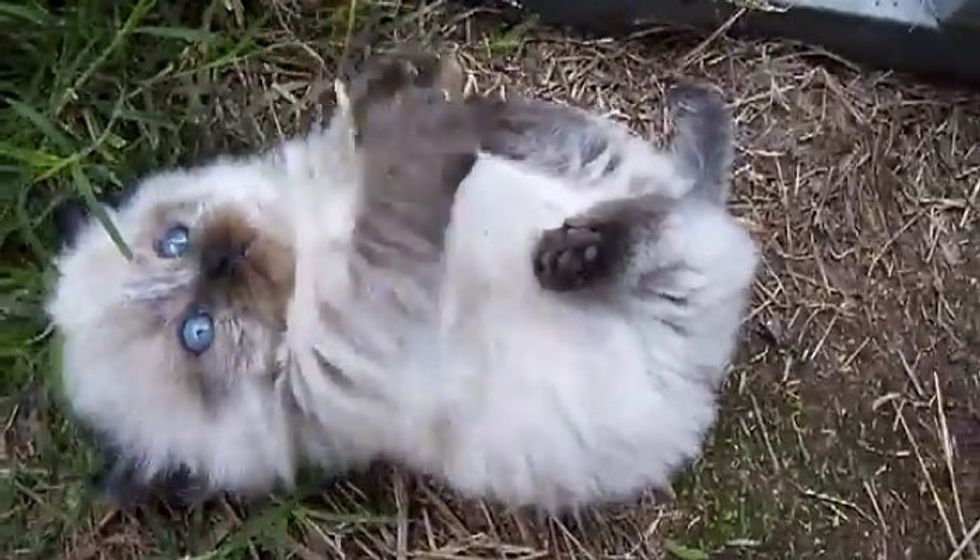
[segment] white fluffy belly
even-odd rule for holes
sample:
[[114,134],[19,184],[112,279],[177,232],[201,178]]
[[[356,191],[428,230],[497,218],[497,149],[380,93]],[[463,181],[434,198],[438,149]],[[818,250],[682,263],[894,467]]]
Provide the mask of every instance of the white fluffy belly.
[[441,339],[445,359],[439,382],[446,395],[446,448],[435,456],[435,468],[462,490],[495,495],[517,503],[532,502],[561,506],[632,491],[638,484],[661,483],[675,465],[697,449],[702,431],[713,420],[712,394],[701,388],[691,386],[659,357],[654,364],[633,321],[622,306],[582,294],[561,294],[540,289],[530,265],[532,249],[542,230],[560,225],[564,219],[592,204],[588,194],[488,157],[480,161],[459,192],[447,241],[448,268]]

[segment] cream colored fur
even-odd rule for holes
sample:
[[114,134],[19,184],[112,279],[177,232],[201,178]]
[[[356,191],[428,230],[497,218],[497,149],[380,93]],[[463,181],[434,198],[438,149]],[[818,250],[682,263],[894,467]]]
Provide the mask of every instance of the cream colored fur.
[[[183,465],[218,489],[254,493],[292,482],[297,467],[309,461],[333,472],[377,458],[389,458],[442,478],[465,494],[556,509],[628,497],[647,487],[660,485],[697,452],[716,414],[715,391],[730,360],[756,262],[755,244],[722,207],[685,197],[692,184],[671,158],[620,130],[618,138],[632,147],[622,175],[608,184],[587,186],[483,153],[456,195],[440,283],[427,289],[385,278],[415,312],[410,319],[351,287],[351,232],[358,205],[359,175],[347,117],[342,111],[326,129],[288,142],[266,154],[238,160],[221,159],[197,169],[162,173],[144,180],[135,198],[111,217],[136,251],[136,261],[126,262],[97,223],[88,227],[74,248],[59,259],[61,278],[48,309],[64,338],[63,371],[67,395],[75,413],[136,461],[146,479]],[[228,398],[215,408],[207,408],[184,378],[186,366],[172,328],[147,317],[172,319],[197,271],[191,263],[160,262],[144,242],[154,209],[183,202],[182,217],[192,222],[218,205],[232,205],[247,214],[258,229],[291,242],[296,254],[295,284],[285,333],[245,324],[237,327],[254,342],[244,368],[226,368]],[[636,275],[660,271],[658,294],[639,293],[628,276],[610,298],[547,292],[538,286],[531,269],[531,251],[540,233],[600,201],[624,196],[638,173],[655,180],[667,197],[680,201],[642,251]],[[321,320],[324,302],[343,319],[347,332],[337,332]],[[324,373],[317,351],[344,375],[344,384]]]

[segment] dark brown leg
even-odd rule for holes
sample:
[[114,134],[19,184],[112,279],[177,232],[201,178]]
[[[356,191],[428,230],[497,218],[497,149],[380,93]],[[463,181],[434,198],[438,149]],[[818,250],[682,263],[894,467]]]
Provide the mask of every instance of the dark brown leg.
[[382,55],[367,61],[363,73],[352,81],[348,90],[357,134],[357,146],[363,166],[362,195],[353,237],[354,248],[370,268],[412,274],[441,258],[444,238],[457,188],[474,164],[479,144],[478,130],[470,110],[446,90],[463,81],[455,78],[454,62],[424,55]]

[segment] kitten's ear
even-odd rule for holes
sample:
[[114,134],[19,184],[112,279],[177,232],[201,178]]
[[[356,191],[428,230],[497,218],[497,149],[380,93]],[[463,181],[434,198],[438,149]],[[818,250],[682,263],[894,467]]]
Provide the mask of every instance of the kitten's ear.
[[84,201],[73,197],[68,199],[60,204],[54,211],[54,219],[59,245],[64,249],[73,247],[81,230],[87,222],[89,218],[89,214],[88,209]]
[[186,465],[181,465],[156,478],[154,486],[159,496],[166,501],[178,503],[182,505],[194,505],[205,501],[213,495],[212,488],[207,477],[195,474]]
[[182,505],[193,505],[203,502],[212,495],[211,487],[206,477],[196,475],[186,466],[180,465],[149,479],[142,473],[136,460],[119,454],[113,451],[103,451],[103,468],[93,479],[93,486],[97,494],[105,501],[117,507],[127,508],[143,504],[156,497],[170,503]]
[[[78,197],[74,196],[67,199],[54,209],[53,214],[58,241],[62,249],[73,247],[81,230],[89,221],[91,217],[91,212],[85,201]],[[101,203],[113,210],[117,210],[131,199],[137,189],[134,183],[119,190],[103,195]]]
[[685,83],[673,87],[667,94],[667,105],[673,119],[675,134],[671,147],[674,155],[696,180],[695,193],[720,204],[726,203],[729,195],[729,177],[734,156],[734,135],[732,118],[720,94],[704,85]]
[[128,508],[143,503],[149,494],[149,486],[140,475],[138,466],[134,460],[123,456],[113,450],[103,450],[101,454],[103,463],[100,471],[95,474],[90,482],[96,494],[103,500],[118,508]]
[[100,201],[109,208],[117,212],[121,207],[129,202],[135,194],[137,189],[137,183],[128,183],[123,188],[104,194]]

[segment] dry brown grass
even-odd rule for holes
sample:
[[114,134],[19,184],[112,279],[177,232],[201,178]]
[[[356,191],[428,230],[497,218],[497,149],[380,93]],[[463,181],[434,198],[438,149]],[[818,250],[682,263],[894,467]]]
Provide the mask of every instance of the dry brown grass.
[[[980,506],[980,95],[862,70],[821,50],[779,42],[731,40],[722,32],[709,37],[657,28],[623,39],[592,39],[532,26],[501,32],[521,17],[510,11],[468,10],[432,2],[420,7],[371,3],[360,11],[340,45],[314,35],[325,9],[274,1],[267,39],[274,48],[204,87],[217,94],[201,115],[202,152],[268,143],[323,118],[340,51],[358,59],[367,43],[376,48],[410,40],[457,49],[479,90],[509,89],[609,113],[655,141],[665,134],[661,100],[665,88],[676,79],[697,78],[718,85],[732,103],[739,130],[733,209],[751,228],[765,252],[739,357],[722,396],[723,411],[702,458],[676,482],[675,498],[593,510],[571,519],[546,518],[455,498],[435,483],[383,467],[271,512],[268,522],[282,524],[281,552],[295,558],[702,558],[709,552],[717,558],[979,558]],[[105,510],[63,547],[66,558],[131,557],[166,549],[145,518]],[[185,525],[178,539],[200,534],[199,544],[177,544],[178,549],[207,550],[266,523],[239,505],[219,504],[198,513],[159,511],[154,520]],[[244,557],[265,557],[273,547],[257,540],[238,547]]]

